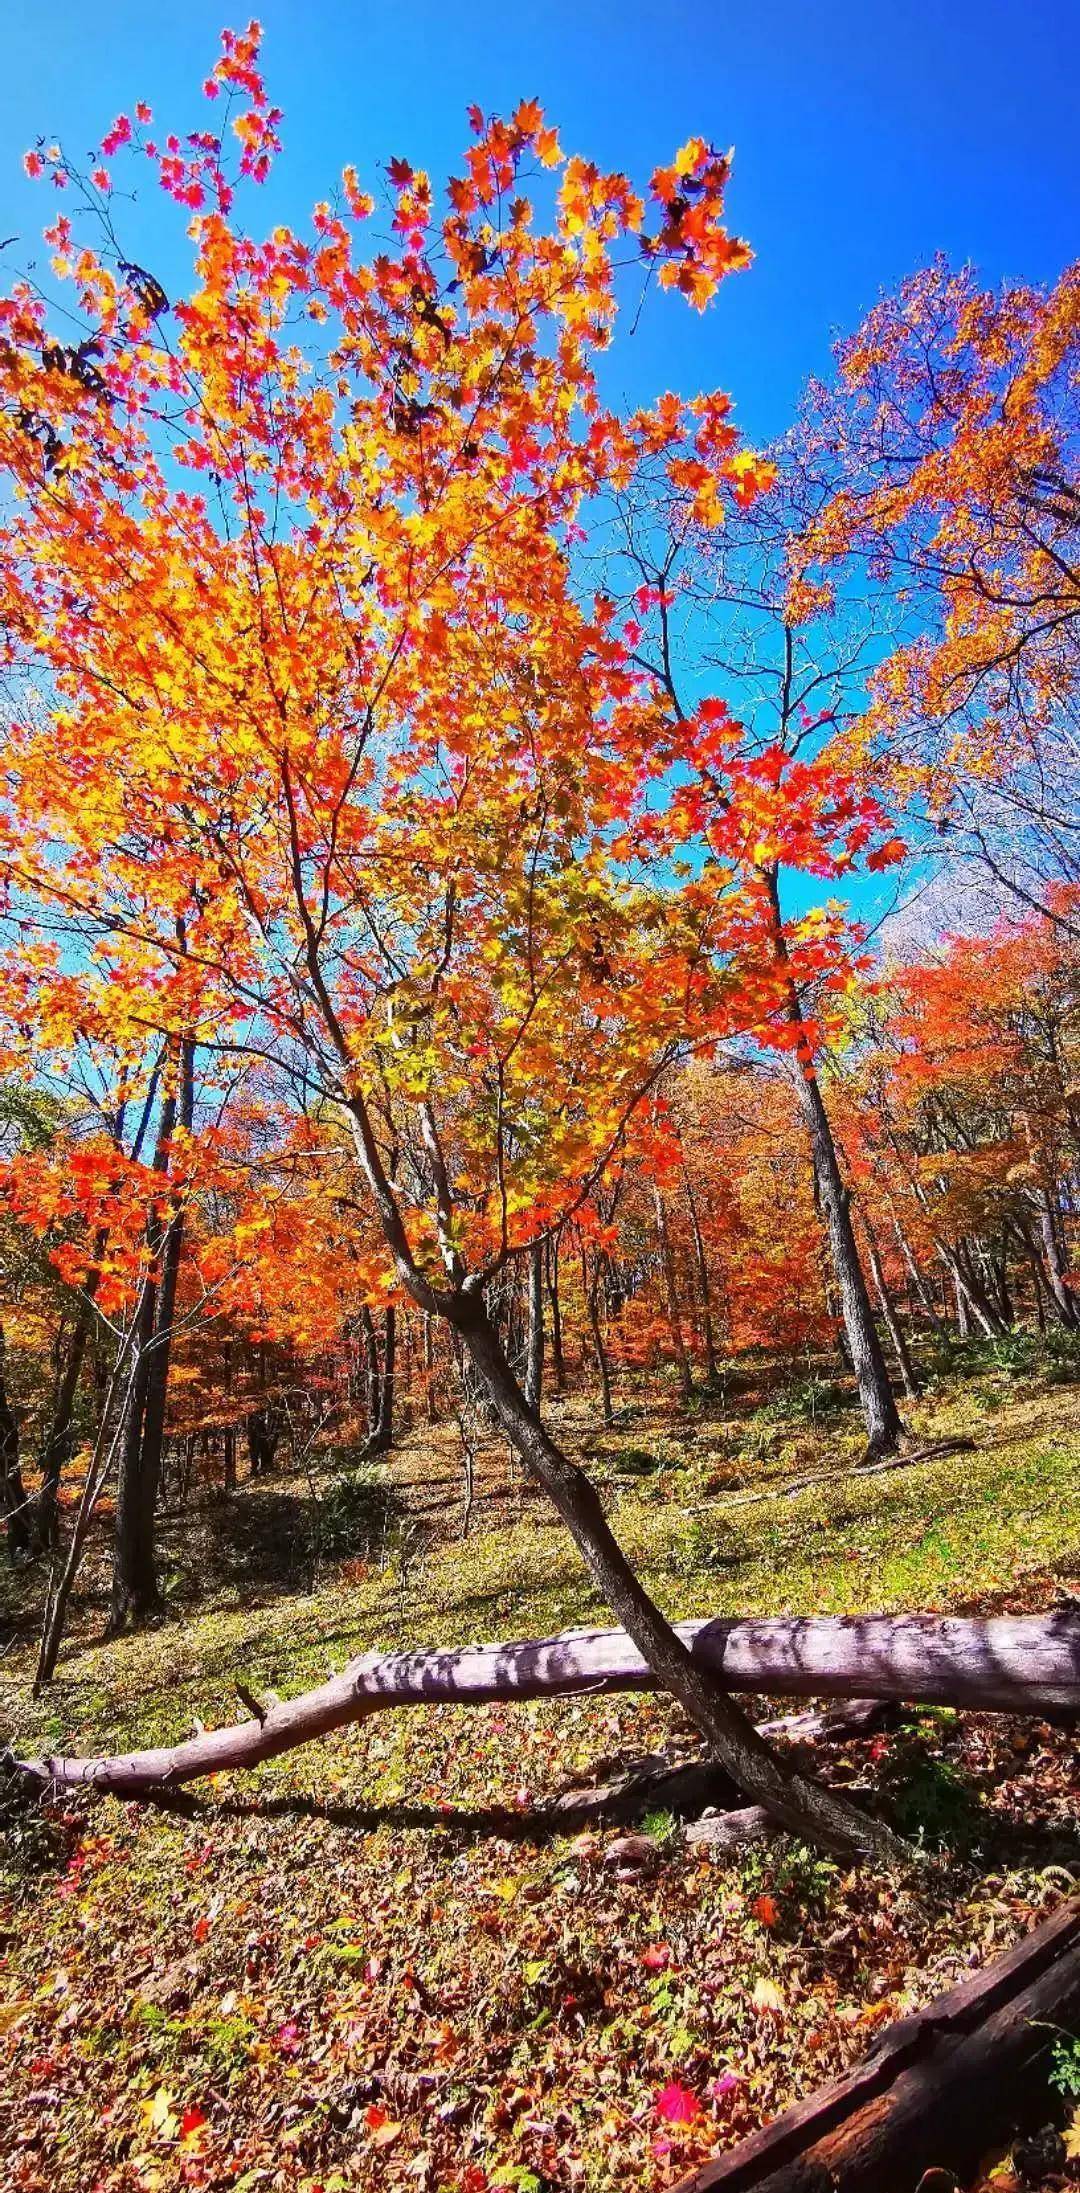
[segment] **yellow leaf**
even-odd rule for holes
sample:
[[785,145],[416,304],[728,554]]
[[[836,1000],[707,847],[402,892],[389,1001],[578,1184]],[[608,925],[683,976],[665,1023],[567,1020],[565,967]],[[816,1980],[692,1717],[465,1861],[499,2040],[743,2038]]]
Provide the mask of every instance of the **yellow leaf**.
[[760,2012],[774,2014],[782,2014],[784,2007],[784,1998],[781,1991],[774,1982],[765,1977],[761,1977],[755,1982],[751,1997],[752,2005]]
[[178,2130],[178,2120],[173,2110],[171,2094],[161,2086],[142,2106],[142,2115],[147,2132],[160,2141],[169,2141],[175,2138]]
[[29,1999],[16,1999],[0,2005],[0,2034],[10,2030],[24,2018],[32,2007]]

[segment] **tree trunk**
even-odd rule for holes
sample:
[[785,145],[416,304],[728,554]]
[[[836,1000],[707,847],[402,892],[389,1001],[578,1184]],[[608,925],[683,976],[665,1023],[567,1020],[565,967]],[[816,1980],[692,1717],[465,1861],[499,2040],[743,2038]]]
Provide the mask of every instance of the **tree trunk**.
[[702,1313],[702,1333],[707,1379],[711,1387],[719,1384],[719,1373],[712,1313],[712,1302],[707,1260],[693,1188],[684,1158],[683,1166],[685,1190],[691,1225],[699,1295]]
[[140,1298],[134,1336],[135,1357],[119,1459],[109,1629],[110,1634],[121,1632],[129,1618],[136,1624],[148,1618],[158,1603],[158,1585],[152,1558],[149,1573],[143,1565],[146,1549],[143,1533],[140,1477],[142,1434],[149,1377],[150,1345],[153,1335],[157,1291],[148,1265]]
[[836,1795],[801,1776],[778,1757],[729,1698],[722,1684],[696,1661],[645,1590],[614,1537],[595,1489],[581,1471],[558,1449],[521,1392],[481,1300],[476,1295],[456,1298],[453,1317],[496,1418],[525,1466],[544,1488],[569,1530],[597,1586],[658,1680],[678,1701],[705,1737],[711,1752],[751,1801],[764,1805],[787,1828],[833,1849],[882,1852],[895,1847],[887,1832]]
[[881,1455],[896,1451],[904,1427],[893,1395],[884,1353],[874,1320],[852,1223],[848,1191],[842,1178],[835,1142],[803,1022],[799,993],[793,978],[781,915],[776,864],[763,872],[772,914],[772,939],[778,965],[786,978],[788,1019],[797,1036],[793,1072],[796,1096],[809,1141],[820,1202],[825,1216],[832,1263],[840,1295],[843,1325],[866,1427],[868,1455]]
[[614,1421],[610,1372],[604,1340],[599,1306],[600,1274],[599,1264],[590,1281],[585,1253],[582,1249],[582,1278],[587,1317],[601,1386],[602,1421],[608,1426]]
[[800,1110],[807,1132],[830,1244],[831,1258],[839,1291],[843,1324],[866,1427],[868,1455],[884,1455],[896,1450],[904,1428],[893,1395],[881,1342],[876,1328],[853,1228],[848,1190],[842,1178],[833,1135],[813,1062],[800,1051],[797,1059],[794,1083]]
[[863,1212],[863,1223],[866,1234],[869,1264],[875,1288],[896,1358],[906,1397],[910,1400],[916,1399],[918,1390],[913,1365],[905,1336],[885,1279],[874,1231],[868,1216]]
[[1054,1199],[1049,1189],[1044,1184],[1038,1193],[1038,1216],[1047,1284],[1060,1321],[1068,1330],[1076,1330],[1080,1323],[1076,1295],[1068,1279],[1059,1239]]
[[391,1303],[385,1310],[381,1363],[376,1331],[371,1314],[365,1309],[365,1328],[369,1349],[369,1418],[371,1428],[366,1452],[371,1456],[381,1456],[389,1452],[393,1444],[394,1428],[396,1365],[396,1309]]
[[435,1346],[434,1342],[435,1322],[430,1312],[423,1313],[423,1363],[426,1413],[428,1422],[434,1424],[437,1420],[438,1413],[435,1374]]
[[280,1412],[273,1402],[265,1399],[259,1406],[248,1413],[245,1426],[251,1477],[262,1477],[272,1472],[281,1435],[282,1423]]
[[987,1339],[1002,1337],[1004,1328],[993,1306],[971,1269],[963,1262],[960,1250],[954,1250],[941,1240],[935,1242],[953,1278],[956,1298],[958,1326],[961,1340],[968,1338],[972,1317]]
[[679,1373],[680,1389],[683,1400],[688,1403],[693,1397],[694,1387],[691,1366],[681,1322],[676,1272],[665,1203],[659,1182],[654,1182],[654,1202],[657,1234],[669,1327]]
[[548,1295],[550,1311],[552,1368],[555,1391],[561,1396],[565,1389],[565,1365],[563,1348],[559,1285],[560,1237],[557,1232],[547,1243],[545,1260]]
[[[107,1373],[101,1393],[101,1407],[97,1434],[72,1526],[68,1547],[58,1574],[55,1559],[49,1579],[34,1686],[35,1696],[51,1679],[55,1671],[69,1603],[94,1509],[115,1463],[124,1435],[139,1365],[137,1337],[141,1296],[132,1327],[124,1336],[111,1371]],[[126,1387],[113,1425],[113,1411],[126,1373]]]
[[21,1476],[19,1426],[7,1396],[5,1378],[5,1336],[0,1325],[0,1516],[5,1521],[8,1551],[12,1561],[23,1558],[29,1551],[31,1539],[29,1505]]
[[915,1295],[926,1314],[933,1330],[940,1334],[943,1330],[942,1318],[934,1302],[899,1219],[894,1212],[893,1217],[893,1228]]
[[[114,1635],[128,1623],[143,1623],[161,1609],[154,1546],[154,1518],[160,1470],[160,1437],[165,1429],[165,1398],[182,1233],[179,1210],[166,1217],[153,1208],[147,1214],[147,1273],[136,1320],[136,1356],[116,1490],[116,1516],[110,1609],[110,1634]],[[165,1197],[173,1136],[179,1111],[183,1126],[191,1128],[193,1112],[193,1046],[185,1036],[173,1045],[173,1070],[162,1095],[154,1160]]]
[[[838,1617],[711,1618],[680,1623],[670,1634],[699,1672],[714,1671],[725,1690],[796,1697],[879,1698],[987,1711],[1074,1716],[1080,1713],[1080,1618],[1073,1612],[1039,1616],[980,1619],[915,1615]],[[384,1709],[517,1701],[556,1695],[595,1695],[652,1689],[663,1679],[622,1630],[576,1630],[537,1641],[493,1643],[360,1656],[318,1688],[270,1707],[261,1718],[225,1725],[168,1747],[98,1759],[55,1758],[21,1763],[25,1773],[42,1783],[86,1784],[127,1797],[261,1762]]]
[[[185,1218],[182,1204],[177,1204],[169,1217],[163,1241],[148,1372],[139,1473],[138,1527],[140,1540],[136,1568],[148,1585],[150,1611],[160,1604],[155,1561],[155,1515],[159,1490],[177,1288],[183,1250]],[[190,1135],[194,1116],[194,1042],[185,1036],[180,1043],[178,1109],[179,1127]]]
[[542,1395],[545,1335],[543,1298],[544,1290],[543,1259],[543,1243],[534,1241],[528,1253],[528,1318],[526,1352],[526,1374],[524,1384],[525,1399],[531,1409],[538,1411]]
[[81,1373],[93,1321],[95,1299],[100,1277],[99,1266],[107,1241],[103,1231],[95,1240],[93,1264],[80,1297],[64,1365],[56,1391],[52,1415],[42,1450],[42,1480],[34,1516],[34,1538],[39,1551],[47,1551],[55,1546],[57,1535],[57,1508],[62,1472],[72,1457],[75,1407]]
[[364,1382],[368,1448],[377,1439],[381,1404],[381,1371],[377,1336],[371,1311],[366,1303],[361,1306],[360,1316],[364,1347]]

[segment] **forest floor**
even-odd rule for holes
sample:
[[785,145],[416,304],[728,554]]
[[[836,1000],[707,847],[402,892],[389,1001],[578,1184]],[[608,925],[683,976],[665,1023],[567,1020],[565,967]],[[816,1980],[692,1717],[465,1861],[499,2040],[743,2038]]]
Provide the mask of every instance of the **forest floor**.
[[[626,1696],[389,1714],[258,1769],[195,1789],[167,1810],[74,1798],[46,1814],[10,1811],[0,1906],[0,2143],[5,2185],[24,2193],[172,2193],[181,2187],[336,2193],[379,2185],[415,2193],[599,2193],[627,2183],[652,2193],[858,2058],[879,2028],[1003,1948],[1057,1904],[1080,1874],[1075,1741],[1042,1721],[914,1712],[889,1736],[820,1748],[820,1771],[885,1810],[932,1854],[928,1862],[886,1874],[845,1869],[782,1839],[721,1862],[690,1847],[671,1814],[649,1813],[629,1857],[616,1825],[559,1831],[543,1803],[641,1755],[694,1756],[693,1733],[664,1699]],[[1013,1367],[985,1352],[908,1411],[915,1444],[968,1435],[976,1448],[858,1476],[859,1433],[843,1397],[822,1381],[735,1391],[683,1411],[665,1387],[625,1380],[617,1424],[599,1432],[586,1396],[550,1400],[551,1421],[602,1484],[621,1537],[672,1614],[1043,1609],[1080,1590],[1080,1388],[1047,1362]],[[17,1579],[0,1674],[0,1730],[20,1749],[111,1749],[240,1716],[235,1684],[292,1693],[369,1648],[535,1634],[603,1616],[571,1546],[493,1446],[481,1451],[469,1536],[462,1540],[461,1444],[454,1425],[412,1428],[384,1473],[342,1470],[329,1455],[167,1517],[162,1534],[170,1614],[154,1632],[102,1644],[107,1515],[52,1688],[30,1699],[38,1578]]]

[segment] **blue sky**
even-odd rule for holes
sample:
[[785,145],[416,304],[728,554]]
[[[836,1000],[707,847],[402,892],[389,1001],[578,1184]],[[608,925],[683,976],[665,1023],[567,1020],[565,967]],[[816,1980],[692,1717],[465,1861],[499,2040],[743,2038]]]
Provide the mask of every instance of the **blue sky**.
[[[988,279],[1051,280],[1080,249],[1080,7],[1075,0],[723,0],[512,0],[477,10],[439,0],[263,0],[264,60],[271,97],[285,109],[284,148],[262,207],[249,196],[245,219],[302,224],[312,203],[329,192],[346,161],[374,185],[377,163],[401,154],[439,177],[460,168],[469,103],[505,113],[523,96],[539,96],[565,145],[644,181],[691,134],[736,147],[729,220],[756,251],[751,270],[726,282],[713,309],[699,318],[675,300],[652,299],[632,341],[620,340],[607,377],[608,398],[645,402],[665,388],[726,387],[753,442],[783,432],[804,379],[827,368],[832,338],[853,328],[877,295],[941,249],[957,262],[971,257]],[[118,113],[148,98],[159,129],[203,126],[212,114],[198,95],[225,21],[244,24],[251,9],[223,1],[53,0],[47,11],[20,0],[5,26],[5,65],[0,93],[0,234],[20,237],[11,257],[23,263],[54,196],[22,177],[21,155],[41,132],[83,156]],[[122,223],[136,253],[170,287],[179,271],[171,250],[177,222],[148,181],[145,203]],[[865,877],[852,894],[867,915],[891,903],[896,883]],[[821,895],[818,888],[792,878],[792,903]]]
[[[650,0],[508,0],[476,10],[435,0],[264,0],[265,60],[272,95],[285,109],[285,153],[268,196],[267,219],[300,219],[349,159],[370,175],[377,161],[399,153],[441,175],[459,164],[469,101],[497,111],[536,93],[560,128],[564,143],[643,179],[689,134],[737,147],[730,217],[757,253],[751,272],[729,281],[704,320],[674,308],[651,312],[619,359],[620,393],[639,401],[665,386],[724,385],[734,394],[743,428],[757,440],[782,430],[802,379],[826,365],[831,334],[851,328],[876,295],[940,248],[956,259],[974,257],[988,277],[1051,278],[1080,248],[1080,6],[1064,0]],[[224,21],[244,22],[250,10],[221,1],[56,0],[46,9],[22,0],[8,14],[0,111],[0,222],[26,240],[40,228],[44,196],[21,179],[21,152],[43,131],[80,153],[98,140],[117,111],[146,96],[159,122],[195,127],[208,112],[198,95]]]

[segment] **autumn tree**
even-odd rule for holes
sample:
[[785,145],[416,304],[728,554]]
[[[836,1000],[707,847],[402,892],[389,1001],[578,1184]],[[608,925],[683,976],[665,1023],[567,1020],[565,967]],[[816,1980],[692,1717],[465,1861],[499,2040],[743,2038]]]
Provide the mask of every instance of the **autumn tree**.
[[[1080,263],[1044,289],[1008,283],[995,292],[939,257],[882,300],[838,350],[836,383],[811,390],[810,407],[834,479],[803,544],[803,567],[811,584],[845,593],[856,579],[890,596],[902,626],[875,671],[871,701],[859,728],[859,743],[905,804],[928,815],[931,845],[975,860],[1030,907],[1047,912],[1054,884],[1080,881],[1080,846],[1074,793],[1080,680]],[[1075,919],[1068,902],[1055,908],[1060,922]]]
[[[27,280],[0,303],[0,454],[14,502],[0,541],[0,594],[12,683],[31,676],[51,694],[47,715],[15,706],[7,734],[0,850],[19,911],[65,913],[112,986],[171,1038],[263,1057],[284,1093],[315,1087],[349,1145],[397,1283],[419,1309],[453,1327],[500,1427],[552,1498],[615,1614],[742,1784],[790,1824],[836,1844],[881,1842],[881,1831],[781,1765],[676,1636],[622,1554],[594,1489],[558,1448],[515,1379],[484,1300],[496,1272],[575,1208],[635,1109],[678,1048],[761,1016],[770,982],[740,977],[741,904],[729,876],[677,872],[683,810],[668,794],[674,756],[710,744],[713,724],[676,725],[579,576],[573,548],[591,507],[648,446],[659,455],[689,434],[722,494],[751,492],[756,469],[711,396],[618,417],[602,404],[595,365],[613,337],[619,288],[676,288],[700,306],[747,253],[722,223],[728,162],[698,138],[652,178],[648,209],[626,179],[564,153],[534,102],[504,121],[472,114],[474,141],[438,215],[428,176],[399,158],[387,167],[379,214],[350,169],[305,236],[281,227],[260,241],[235,218],[236,187],[263,179],[278,146],[252,28],[228,35],[208,85],[215,125],[160,142],[144,109],[116,120],[87,178],[55,147],[30,155],[67,193],[49,240],[79,338]],[[150,169],[190,224],[194,283],[175,303],[124,237],[110,163],[127,149]]]
[[746,919],[757,927],[759,949],[777,979],[777,1006],[763,1032],[773,1050],[787,1054],[802,1127],[811,1149],[850,1358],[857,1379],[870,1454],[886,1454],[896,1448],[902,1428],[868,1290],[842,1166],[818,1070],[830,995],[855,978],[858,952],[828,900],[793,918],[784,901],[793,883],[843,882],[860,864],[884,870],[904,852],[884,810],[847,754],[847,721],[857,713],[882,629],[872,604],[836,601],[834,589],[809,584],[798,564],[802,540],[828,502],[832,466],[805,420],[772,455],[765,492],[721,510],[706,466],[692,453],[668,462],[666,481],[647,458],[619,502],[619,548],[613,569],[629,574],[627,644],[678,713],[688,715],[704,678],[719,690],[705,706],[729,712],[727,769],[702,769],[683,795],[688,830],[697,829],[708,862],[732,862],[745,882]]

